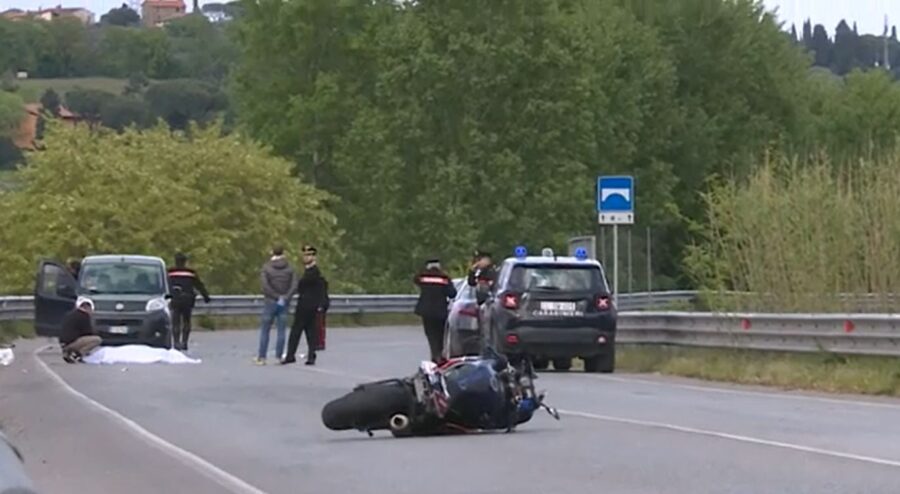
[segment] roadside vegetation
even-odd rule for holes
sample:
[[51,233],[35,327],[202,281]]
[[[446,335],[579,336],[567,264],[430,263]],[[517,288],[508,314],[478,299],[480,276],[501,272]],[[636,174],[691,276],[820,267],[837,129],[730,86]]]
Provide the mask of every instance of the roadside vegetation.
[[0,321],[0,344],[12,342],[19,338],[30,338],[34,337],[34,329],[31,321],[4,321]]
[[[695,247],[688,263],[701,288],[712,291],[729,290],[756,294],[751,296],[707,295],[706,300],[712,309],[800,312],[895,312],[900,288],[900,188],[900,146],[889,151],[860,158],[852,162],[835,162],[824,155],[803,161],[779,156],[767,160],[745,181],[730,180],[716,186],[706,195],[708,212],[704,241]],[[900,103],[898,99],[893,110],[900,126]],[[849,294],[857,297],[840,298],[835,294]],[[864,303],[858,302],[863,296],[869,299]]]
[[844,356],[824,353],[812,354],[784,353],[747,350],[704,349],[696,348],[630,345],[621,345],[618,350],[617,361],[617,372],[628,373],[654,373],[713,381],[752,385],[768,386],[789,390],[806,390],[826,392],[892,396],[900,396],[900,370],[894,357]]

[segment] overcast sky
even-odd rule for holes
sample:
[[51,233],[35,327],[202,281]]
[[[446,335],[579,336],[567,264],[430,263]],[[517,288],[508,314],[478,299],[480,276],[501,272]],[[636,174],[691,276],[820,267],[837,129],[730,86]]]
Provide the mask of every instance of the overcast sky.
[[[798,32],[802,32],[802,25],[805,19],[812,18],[813,24],[822,23],[831,35],[834,31],[834,28],[841,19],[847,19],[850,26],[856,20],[860,33],[882,34],[885,13],[889,16],[891,25],[900,25],[900,0],[762,0],[769,9],[779,8],[780,18],[785,21],[788,29],[792,23],[796,24]],[[97,17],[111,9],[122,4],[123,0],[0,0],[0,10],[14,7],[26,9],[36,9],[40,7],[50,7],[60,3],[64,6],[83,6],[93,11]],[[192,0],[186,1],[190,9]],[[206,2],[201,0],[201,5]]]
[[832,36],[835,28],[841,19],[845,19],[852,28],[853,20],[857,22],[858,31],[862,34],[883,34],[884,16],[888,15],[890,25],[900,25],[900,0],[763,0],[764,4],[771,10],[778,9],[780,19],[785,22],[786,29],[789,29],[791,24],[796,24],[798,33],[802,33],[803,22],[808,18],[812,20],[813,25],[821,23]]

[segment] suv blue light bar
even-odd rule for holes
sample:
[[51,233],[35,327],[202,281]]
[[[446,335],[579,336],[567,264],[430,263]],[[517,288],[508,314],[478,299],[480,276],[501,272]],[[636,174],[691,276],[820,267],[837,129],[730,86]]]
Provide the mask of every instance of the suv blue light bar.
[[515,249],[514,253],[516,258],[522,259],[526,257],[527,257],[527,249],[523,246],[517,246]]

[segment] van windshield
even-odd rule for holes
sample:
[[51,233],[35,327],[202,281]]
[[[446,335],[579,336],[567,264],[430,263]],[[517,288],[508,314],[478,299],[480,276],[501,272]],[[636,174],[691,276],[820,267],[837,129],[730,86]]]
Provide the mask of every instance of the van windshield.
[[160,266],[152,264],[99,262],[85,264],[79,275],[79,284],[83,291],[95,294],[159,294],[164,292],[164,285],[163,274]]

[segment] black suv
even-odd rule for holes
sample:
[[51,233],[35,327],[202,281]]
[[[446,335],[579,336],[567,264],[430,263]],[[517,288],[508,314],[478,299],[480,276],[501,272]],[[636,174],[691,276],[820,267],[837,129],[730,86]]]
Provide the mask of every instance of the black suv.
[[615,341],[617,313],[602,265],[598,261],[589,259],[581,248],[574,257],[556,257],[550,249],[544,249],[542,256],[528,256],[522,248],[517,248],[515,257],[505,259],[499,269],[496,283],[489,292],[479,291],[480,313],[480,324],[484,341],[509,357],[529,355],[537,369],[545,369],[551,360],[555,369],[568,371],[575,356],[583,359],[585,372],[613,372],[615,363]]

